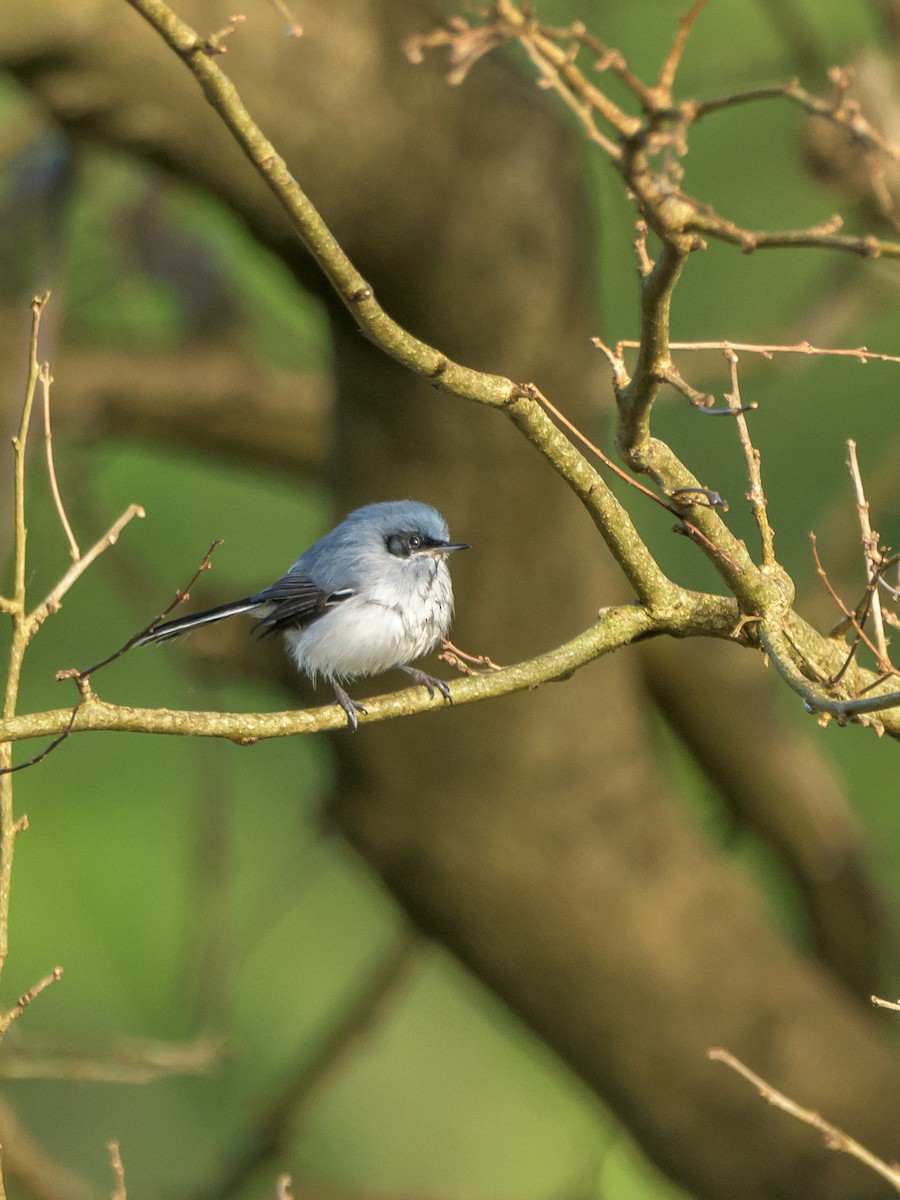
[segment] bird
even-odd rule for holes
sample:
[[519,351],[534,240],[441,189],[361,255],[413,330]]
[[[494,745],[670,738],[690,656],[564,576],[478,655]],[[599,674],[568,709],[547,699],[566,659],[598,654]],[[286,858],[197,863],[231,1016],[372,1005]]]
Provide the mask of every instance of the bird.
[[137,646],[168,641],[193,629],[244,613],[254,616],[259,637],[282,634],[293,663],[315,684],[319,676],[329,683],[352,731],[365,707],[348,695],[341,683],[399,668],[434,697],[435,689],[450,702],[448,683],[409,664],[433,649],[449,630],[453,614],[453,593],[447,558],[452,553],[471,548],[465,543],[451,541],[446,521],[436,509],[416,500],[371,503],[355,510],[301,554],[282,577],[254,595],[148,628],[133,644]]

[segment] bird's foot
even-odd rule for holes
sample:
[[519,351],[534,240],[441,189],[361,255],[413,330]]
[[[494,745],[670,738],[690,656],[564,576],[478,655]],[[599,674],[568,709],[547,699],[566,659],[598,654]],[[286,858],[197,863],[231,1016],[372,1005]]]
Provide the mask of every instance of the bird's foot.
[[332,683],[335,696],[335,702],[340,705],[346,714],[349,728],[354,732],[358,729],[358,713],[367,714],[367,709],[361,704],[353,700],[345,690],[336,683]]
[[436,688],[447,701],[453,703],[449,687],[446,681],[430,675],[417,668],[402,665],[401,669],[411,677],[415,684],[426,688],[430,698],[434,698]]

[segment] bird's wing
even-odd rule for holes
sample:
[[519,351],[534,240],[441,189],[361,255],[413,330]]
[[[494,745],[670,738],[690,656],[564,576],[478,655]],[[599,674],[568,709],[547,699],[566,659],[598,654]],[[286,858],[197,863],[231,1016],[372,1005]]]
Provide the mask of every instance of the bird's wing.
[[260,637],[307,626],[331,608],[347,599],[354,594],[353,588],[329,592],[323,589],[308,577],[299,573],[289,573],[252,598],[256,603],[268,606],[268,610],[255,625]]

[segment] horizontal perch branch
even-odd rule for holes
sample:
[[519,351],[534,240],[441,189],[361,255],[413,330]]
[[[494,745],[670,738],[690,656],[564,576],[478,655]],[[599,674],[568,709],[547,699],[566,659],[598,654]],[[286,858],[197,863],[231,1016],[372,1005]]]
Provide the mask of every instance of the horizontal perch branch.
[[[738,637],[739,613],[733,600],[683,591],[681,601],[667,620],[661,620],[642,605],[626,605],[603,610],[595,624],[562,646],[520,664],[455,680],[450,686],[453,704],[460,705],[514,693],[565,677],[590,662],[639,639],[664,634],[682,635],[692,632],[728,639]],[[221,713],[139,708],[108,703],[89,693],[73,716],[71,707],[23,715],[0,722],[0,741],[14,741],[63,733],[71,725],[71,732],[112,731],[224,738],[245,745],[260,740],[345,728],[345,715],[333,704],[318,708],[268,713]],[[412,688],[366,700],[367,713],[360,716],[360,725],[418,713],[443,706],[443,700],[429,698],[422,688]]]

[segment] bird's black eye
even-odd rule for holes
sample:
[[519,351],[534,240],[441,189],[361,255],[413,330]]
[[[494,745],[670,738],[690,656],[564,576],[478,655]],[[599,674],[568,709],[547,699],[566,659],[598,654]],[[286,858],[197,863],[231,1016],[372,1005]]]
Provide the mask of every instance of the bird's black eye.
[[390,554],[402,558],[409,557],[410,552],[408,536],[400,533],[396,533],[389,536],[386,540],[387,548]]
[[397,557],[408,558],[414,553],[420,550],[427,549],[435,544],[427,536],[420,532],[400,531],[389,535],[386,539],[386,545],[389,553]]

